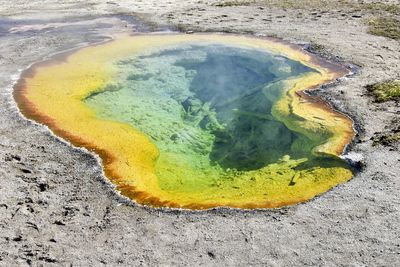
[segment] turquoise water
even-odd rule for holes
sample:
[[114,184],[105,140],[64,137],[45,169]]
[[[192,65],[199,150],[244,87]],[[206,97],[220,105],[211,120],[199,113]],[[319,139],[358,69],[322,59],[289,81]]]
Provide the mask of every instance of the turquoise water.
[[231,169],[242,171],[257,169],[277,161],[286,155],[297,158],[310,156],[310,147],[301,145],[306,137],[292,131],[271,115],[271,108],[285,91],[282,81],[314,70],[292,60],[263,51],[213,44],[211,45],[182,45],[157,52],[124,59],[116,63],[120,71],[116,82],[108,84],[104,90],[90,96],[85,100],[86,104],[95,109],[100,118],[128,123],[145,134],[154,142],[161,153],[167,153],[172,161],[178,161],[183,164],[206,173],[210,168]]

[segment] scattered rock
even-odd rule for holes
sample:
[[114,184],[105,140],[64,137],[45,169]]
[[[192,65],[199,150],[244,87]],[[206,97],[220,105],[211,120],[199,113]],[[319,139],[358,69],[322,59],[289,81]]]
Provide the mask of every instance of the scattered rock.
[[23,173],[28,174],[32,173],[32,171],[28,169],[24,168],[19,169],[23,172]]
[[215,259],[216,257],[214,253],[209,251],[208,250],[207,254],[210,258]]
[[57,220],[52,223],[58,225],[62,226],[67,225],[65,223],[59,220]]
[[41,192],[42,192],[46,191],[49,187],[47,180],[43,178],[42,178],[38,181],[37,185],[39,188]]
[[18,242],[22,241],[22,236],[20,235],[17,236],[12,239],[12,240],[16,242]]
[[11,161],[15,160],[13,161],[19,161],[17,162],[21,161],[21,157],[18,155],[8,155],[5,157],[5,161]]
[[58,261],[54,258],[49,256],[42,256],[38,258],[40,259],[38,260],[44,261],[50,263],[55,263]]
[[31,222],[27,222],[27,224],[26,222],[27,226],[36,230],[39,232],[39,229],[37,225]]

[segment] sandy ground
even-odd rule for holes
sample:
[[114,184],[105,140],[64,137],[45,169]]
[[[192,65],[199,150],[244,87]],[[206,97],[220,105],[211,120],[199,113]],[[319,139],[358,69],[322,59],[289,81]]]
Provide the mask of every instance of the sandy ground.
[[[400,42],[367,34],[363,21],[371,14],[362,10],[352,11],[341,8],[340,4],[328,11],[312,10],[285,10],[262,5],[219,7],[213,5],[216,1],[61,1],[16,1],[0,0],[0,251],[0,266],[134,266],[138,265],[151,266],[189,265],[194,266],[245,266],[249,265],[276,266],[400,266],[400,157],[398,147],[372,146],[371,136],[392,127],[394,118],[399,117],[399,108],[395,103],[375,104],[367,94],[364,85],[398,76],[400,65]],[[361,66],[359,73],[336,84],[322,89],[319,93],[328,99],[339,109],[351,115],[356,121],[360,134],[350,147],[349,152],[364,156],[364,169],[350,181],[309,202],[277,210],[247,211],[220,209],[203,212],[167,211],[138,206],[120,197],[103,177],[96,158],[59,140],[44,127],[25,119],[19,114],[12,97],[12,84],[23,69],[53,53],[101,40],[116,32],[159,29],[158,25],[173,25],[185,30],[230,31],[275,36],[300,44],[312,43],[324,46],[321,52]],[[131,14],[145,19],[150,23],[134,27]]]

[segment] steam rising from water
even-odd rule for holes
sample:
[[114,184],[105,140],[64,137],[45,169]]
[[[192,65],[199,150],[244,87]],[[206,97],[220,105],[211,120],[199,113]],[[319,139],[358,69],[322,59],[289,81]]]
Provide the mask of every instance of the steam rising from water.
[[320,66],[308,55],[290,46],[269,40],[225,35],[150,35],[122,37],[113,42],[80,50],[58,64],[39,66],[21,82],[15,95],[25,115],[49,126],[54,132],[78,145],[92,149],[102,157],[105,172],[124,194],[144,204],[173,207],[202,208],[221,206],[254,208],[259,207],[277,207],[304,201],[350,178],[352,174],[347,165],[337,156],[352,136],[351,120],[306,97],[298,97],[298,91],[332,80],[339,75],[336,68]]

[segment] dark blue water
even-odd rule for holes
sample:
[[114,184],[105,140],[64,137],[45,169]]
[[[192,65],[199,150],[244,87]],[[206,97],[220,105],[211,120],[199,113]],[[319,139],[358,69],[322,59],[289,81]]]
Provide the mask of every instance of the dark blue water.
[[[215,110],[217,119],[222,128],[216,127],[210,116],[205,116],[200,122],[199,126],[204,129],[212,131],[216,138],[210,156],[211,161],[220,165],[225,168],[234,168],[240,170],[258,169],[269,163],[275,162],[284,155],[293,153],[291,146],[298,134],[289,130],[286,126],[271,115],[271,109],[273,105],[284,92],[281,81],[313,70],[298,62],[282,57],[274,56],[263,51],[241,49],[222,46],[200,47],[193,46],[193,51],[204,50],[208,56],[202,62],[194,61],[186,58],[174,64],[196,72],[189,89],[195,95],[182,102],[185,111],[192,115],[196,116],[196,106],[192,104],[200,100],[199,107],[204,103],[208,103],[213,111]],[[191,50],[179,51],[164,51],[160,56],[171,54],[183,53],[188,54]],[[297,157],[302,154],[297,151]]]

